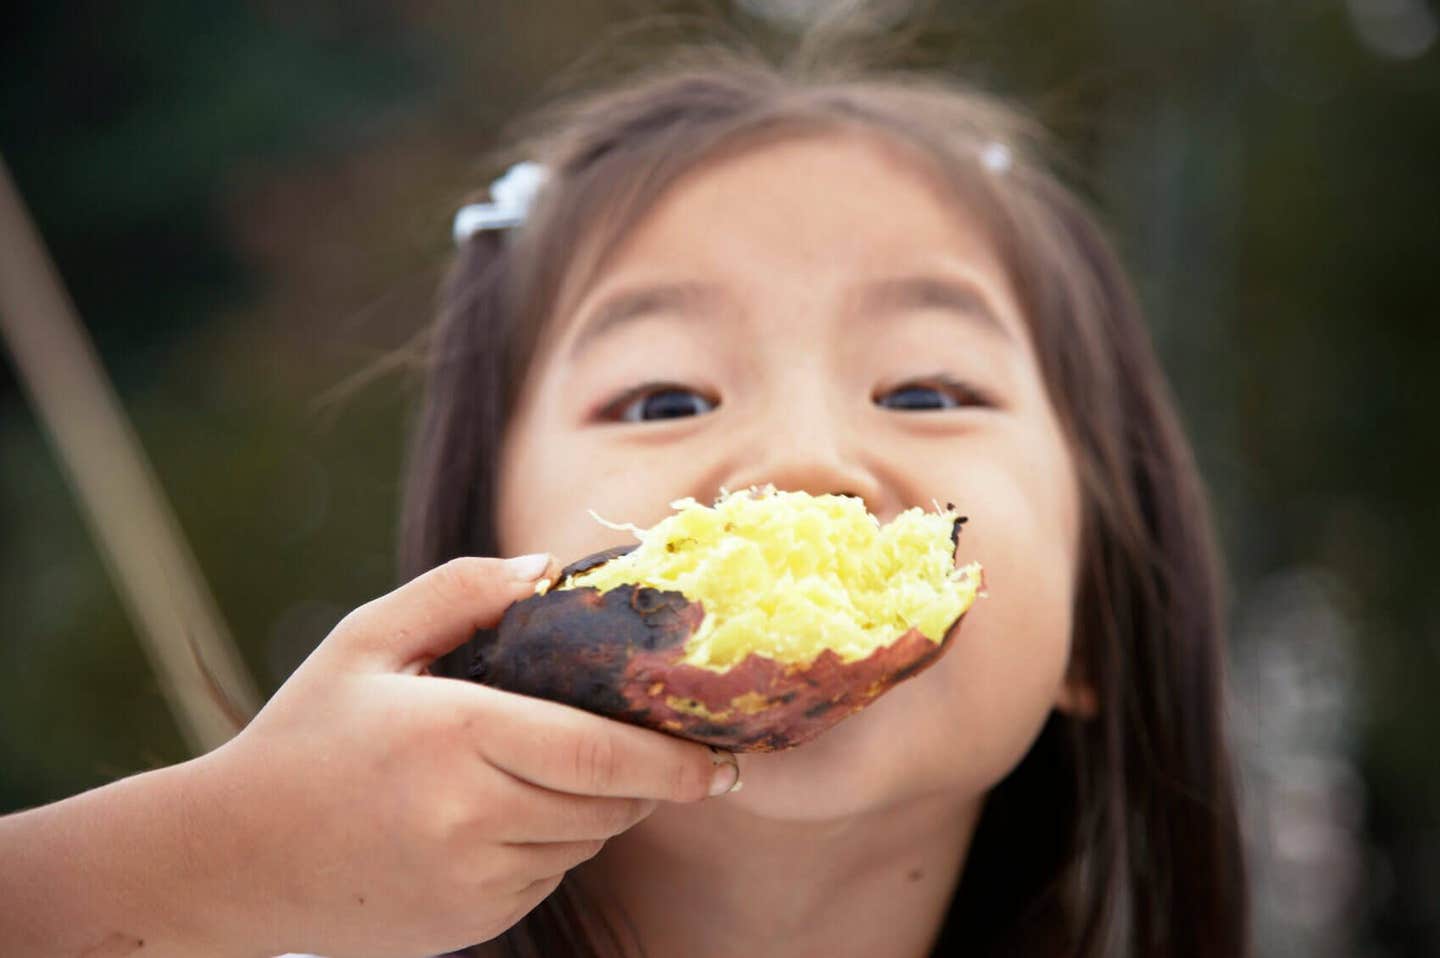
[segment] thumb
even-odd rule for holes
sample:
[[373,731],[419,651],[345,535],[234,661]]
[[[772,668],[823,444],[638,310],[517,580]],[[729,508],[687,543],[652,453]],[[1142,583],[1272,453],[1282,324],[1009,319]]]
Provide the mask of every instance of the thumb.
[[325,642],[346,659],[349,667],[377,671],[419,672],[427,664],[471,639],[476,630],[494,627],[511,604],[534,593],[538,580],[554,575],[555,559],[543,552],[507,559],[472,557],[455,558],[423,574],[395,590],[356,609],[340,623]]

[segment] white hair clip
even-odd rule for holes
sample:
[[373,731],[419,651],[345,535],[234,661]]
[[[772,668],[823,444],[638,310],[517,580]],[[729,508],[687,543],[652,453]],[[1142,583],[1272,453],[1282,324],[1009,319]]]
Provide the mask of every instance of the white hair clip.
[[1004,173],[1010,170],[1013,165],[1013,154],[1007,146],[997,141],[992,141],[985,144],[980,152],[980,161],[985,168],[997,174]]
[[466,205],[456,212],[453,225],[454,242],[460,246],[478,231],[509,228],[524,222],[535,197],[548,177],[548,171],[543,165],[530,161],[523,161],[513,165],[490,185],[491,202]]

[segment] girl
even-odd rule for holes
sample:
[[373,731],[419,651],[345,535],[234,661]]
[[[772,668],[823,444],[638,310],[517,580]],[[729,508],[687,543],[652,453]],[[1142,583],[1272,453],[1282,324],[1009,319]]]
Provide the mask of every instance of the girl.
[[[1029,126],[989,98],[919,77],[804,78],[717,53],[642,77],[559,111],[518,153],[545,172],[465,229],[438,326],[428,401],[415,447],[405,523],[407,585],[347,616],[240,736],[210,755],[9,819],[0,835],[29,868],[26,886],[5,890],[25,953],[188,954],[420,955],[464,948],[471,955],[809,956],[1038,955],[1235,956],[1246,952],[1245,889],[1222,720],[1218,579],[1202,491],[1128,286],[1110,248],[1079,203],[1038,163]],[[649,525],[676,499],[762,484],[860,497],[882,521],[911,506],[951,501],[969,516],[958,560],[983,562],[989,589],[938,664],[811,744],[789,752],[718,757],[691,743],[467,683],[470,639],[563,562],[626,540],[586,514]]]

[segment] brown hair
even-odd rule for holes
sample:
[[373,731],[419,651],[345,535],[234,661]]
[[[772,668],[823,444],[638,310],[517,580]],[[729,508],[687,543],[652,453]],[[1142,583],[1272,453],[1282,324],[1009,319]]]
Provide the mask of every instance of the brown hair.
[[[446,284],[432,351],[428,396],[413,448],[403,532],[403,572],[409,577],[459,554],[495,554],[496,476],[507,419],[549,316],[603,264],[603,256],[677,178],[717,154],[768,138],[839,129],[866,132],[909,152],[984,221],[1018,292],[1046,384],[1078,466],[1084,509],[1072,666],[1096,689],[1100,712],[1090,721],[1054,714],[1023,761],[988,797],[961,883],[942,930],[937,953],[1167,956],[1189,958],[1243,955],[1247,949],[1247,894],[1221,707],[1223,639],[1219,576],[1203,490],[1132,291],[1111,247],[1082,204],[1038,160],[1038,136],[1019,115],[990,97],[937,78],[895,73],[850,76],[776,68],[746,56],[703,50],[549,113],[545,133],[526,142],[518,155],[547,164],[551,176],[521,230],[479,233],[463,246]],[[615,938],[597,931],[577,891],[566,884],[501,939],[511,955],[619,953]],[[432,671],[462,677],[469,673],[469,646],[436,663]],[[1012,161],[1001,174],[985,168],[984,150],[1003,143]]]

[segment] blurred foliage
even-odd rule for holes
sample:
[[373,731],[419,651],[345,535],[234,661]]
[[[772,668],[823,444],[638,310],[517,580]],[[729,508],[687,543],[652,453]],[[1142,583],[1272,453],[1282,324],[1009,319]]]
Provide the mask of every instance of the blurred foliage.
[[[348,378],[402,349],[423,323],[447,248],[448,218],[457,200],[496,173],[479,161],[507,118],[608,67],[596,48],[636,63],[659,38],[738,31],[766,49],[784,48],[784,30],[749,13],[765,4],[599,2],[188,4],[165,0],[127,7],[89,2],[9,4],[0,15],[0,146],[118,385],[248,661],[264,688],[274,689],[347,609],[390,587],[399,468],[414,381],[391,376],[347,390]],[[1217,504],[1239,616],[1274,577],[1314,569],[1349,627],[1358,694],[1354,738],[1365,785],[1365,925],[1355,944],[1373,955],[1440,954],[1440,771],[1431,730],[1440,725],[1440,618],[1427,546],[1440,532],[1435,496],[1440,290],[1431,280],[1440,216],[1440,61],[1425,0],[1166,4],[954,1],[929,4],[911,63],[948,70],[1033,106],[1057,133],[1068,176],[1100,207],[1135,274]],[[5,364],[0,370],[0,604],[9,626],[0,648],[0,811],[49,801],[130,772],[184,758],[182,746],[63,478]]]

